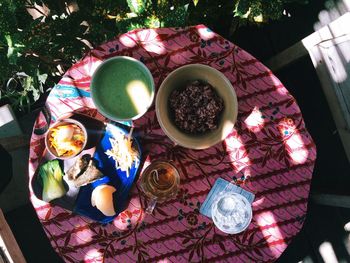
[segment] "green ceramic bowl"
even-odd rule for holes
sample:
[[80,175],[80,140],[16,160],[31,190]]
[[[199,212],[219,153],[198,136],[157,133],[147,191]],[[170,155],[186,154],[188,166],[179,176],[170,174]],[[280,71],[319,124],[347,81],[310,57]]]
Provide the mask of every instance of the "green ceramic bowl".
[[93,75],[90,88],[93,102],[100,113],[112,120],[117,121],[128,121],[136,119],[142,116],[148,110],[152,103],[154,98],[154,83],[152,75],[146,66],[139,61],[133,58],[125,56],[119,56],[104,61],[96,70]]

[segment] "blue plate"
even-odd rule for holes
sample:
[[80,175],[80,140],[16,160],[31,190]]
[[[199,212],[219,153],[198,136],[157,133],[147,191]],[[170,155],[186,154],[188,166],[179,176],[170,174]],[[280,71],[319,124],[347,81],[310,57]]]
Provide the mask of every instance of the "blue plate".
[[[75,203],[74,212],[88,217],[96,221],[103,223],[107,223],[111,221],[121,212],[126,209],[129,199],[129,193],[137,174],[140,163],[141,153],[141,148],[136,138],[133,135],[133,145],[139,154],[139,159],[134,162],[129,172],[129,176],[128,178],[126,172],[115,168],[115,161],[104,153],[108,150],[111,149],[110,138],[114,138],[116,134],[120,133],[127,136],[128,135],[128,131],[112,124],[107,124],[105,128],[105,132],[100,142],[97,147],[93,157],[96,158],[98,169],[106,176],[90,184],[81,187]],[[113,194],[114,204],[116,215],[112,216],[106,216],[97,209],[91,205],[91,195],[94,188],[103,184],[108,184],[114,186],[117,191]]]

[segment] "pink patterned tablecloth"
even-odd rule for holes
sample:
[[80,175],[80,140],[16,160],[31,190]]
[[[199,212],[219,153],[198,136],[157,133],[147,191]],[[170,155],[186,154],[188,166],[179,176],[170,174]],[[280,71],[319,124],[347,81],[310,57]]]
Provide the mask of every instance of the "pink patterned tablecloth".
[[[196,151],[174,146],[162,131],[157,121],[153,107],[144,116],[133,123],[138,134],[147,159],[144,166],[148,165],[150,161],[165,157],[174,160],[181,171],[181,188],[177,197],[157,206],[153,215],[144,215],[145,201],[135,186],[129,206],[111,223],[103,225],[74,214],[59,207],[39,200],[31,193],[31,200],[44,229],[54,249],[67,262],[204,262],[272,262],[278,258],[301,228],[305,219],[310,186],[316,155],[315,145],[304,124],[300,110],[295,100],[269,69],[249,54],[203,25],[184,28],[140,29],[119,36],[93,50],[71,68],[52,90],[47,100],[53,121],[62,114],[75,110],[83,112],[100,119],[104,119],[96,110],[90,96],[89,89],[92,74],[101,61],[114,56],[131,56],[143,62],[152,72],[157,89],[168,73],[183,65],[195,63],[207,64],[221,71],[231,82],[238,96],[239,110],[237,123],[229,136],[221,143],[206,150]],[[209,219],[199,214],[199,208],[215,181],[219,177],[234,181],[243,188],[254,193],[256,197],[253,203],[253,219],[248,229],[241,234],[229,235],[220,232]],[[29,175],[31,180],[44,150],[44,136],[32,133],[29,166]],[[41,128],[45,123],[45,117],[39,114],[34,129]]]

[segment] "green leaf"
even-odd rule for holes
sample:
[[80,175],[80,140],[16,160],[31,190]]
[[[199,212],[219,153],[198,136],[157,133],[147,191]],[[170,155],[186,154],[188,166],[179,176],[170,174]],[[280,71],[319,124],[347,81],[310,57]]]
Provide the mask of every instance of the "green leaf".
[[40,90],[33,88],[32,91],[32,93],[34,101],[37,101],[40,97],[40,93],[41,95]]
[[48,77],[48,74],[39,74],[37,75],[38,77],[39,82],[43,83],[41,84],[45,84],[45,83]]
[[189,7],[189,4],[185,4],[187,5],[179,6],[175,7],[174,10],[170,11],[168,15],[164,17],[162,21],[165,27],[174,27],[185,26],[187,25],[187,21],[190,14],[188,7]]
[[130,9],[133,13],[138,14],[142,13],[145,9],[146,5],[146,1],[144,0],[127,0],[128,5]]
[[[7,44],[8,48],[7,49],[7,57],[11,62],[11,59],[13,56],[15,48],[13,46],[12,40],[10,35],[5,35],[5,37]],[[14,64],[16,63],[11,63],[10,61],[10,64]]]
[[157,28],[161,27],[161,23],[159,18],[157,16],[153,15],[152,16],[147,18],[145,22],[145,25],[150,28]]
[[244,17],[246,17],[250,7],[250,2],[246,0],[239,0],[236,5],[236,8],[234,12],[235,14],[235,16]]
[[194,6],[198,6],[197,5],[199,1],[200,0],[193,0],[193,1]]

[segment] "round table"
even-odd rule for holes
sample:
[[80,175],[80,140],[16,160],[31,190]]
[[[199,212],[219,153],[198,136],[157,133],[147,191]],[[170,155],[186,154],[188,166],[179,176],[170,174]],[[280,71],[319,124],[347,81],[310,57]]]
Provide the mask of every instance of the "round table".
[[[272,262],[278,258],[301,228],[305,219],[310,186],[316,155],[315,145],[304,124],[300,110],[295,100],[269,69],[249,54],[203,25],[183,28],[138,29],[119,36],[93,50],[66,72],[62,79],[52,90],[47,100],[47,105],[52,117],[51,122],[67,112],[79,111],[99,119],[105,120],[97,111],[91,99],[89,88],[92,74],[101,61],[114,56],[131,56],[143,62],[151,71],[157,89],[168,74],[182,65],[196,63],[206,64],[219,70],[230,80],[238,96],[239,110],[237,123],[229,136],[222,142],[206,150],[196,151],[174,146],[161,130],[153,107],[141,118],[132,123],[140,138],[147,161],[163,158],[172,159],[181,171],[181,187],[177,197],[158,205],[152,215],[144,215],[145,200],[140,195],[138,189],[134,188],[128,208],[116,217],[113,222],[103,225],[36,198],[31,189],[31,201],[53,248],[67,262],[203,262]],[[199,208],[215,181],[220,177],[233,182],[256,195],[253,204],[253,219],[247,230],[240,234],[228,235],[219,231],[208,218],[199,213]],[[42,132],[33,132],[30,146],[29,175],[31,180],[45,148]],[[39,114],[33,130],[38,131],[45,125],[44,114]]]

